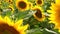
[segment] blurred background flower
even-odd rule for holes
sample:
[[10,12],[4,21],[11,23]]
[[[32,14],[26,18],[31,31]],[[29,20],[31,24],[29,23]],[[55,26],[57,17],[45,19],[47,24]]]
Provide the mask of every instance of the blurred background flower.
[[59,30],[60,32],[60,24],[59,23],[60,21],[58,20],[60,20],[59,16],[60,18],[59,13],[60,9],[59,11],[60,7],[60,3],[59,5],[60,0],[0,0],[0,23],[1,21],[0,26],[0,34],[60,34]]

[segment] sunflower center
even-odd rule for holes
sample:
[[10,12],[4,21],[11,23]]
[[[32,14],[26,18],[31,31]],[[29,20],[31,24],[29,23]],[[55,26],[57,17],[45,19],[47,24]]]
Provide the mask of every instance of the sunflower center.
[[26,8],[26,4],[27,5],[24,1],[20,1],[18,4],[18,6],[22,9]]
[[8,25],[8,24],[3,23],[1,24],[0,25],[0,33],[3,34],[19,34],[19,32],[13,27]]
[[42,4],[42,2],[43,1],[39,0],[37,2],[37,4]]
[[35,10],[38,11],[34,14],[39,18],[42,18],[42,14],[40,10],[38,9]]
[[9,0],[9,2],[12,2],[12,0]]

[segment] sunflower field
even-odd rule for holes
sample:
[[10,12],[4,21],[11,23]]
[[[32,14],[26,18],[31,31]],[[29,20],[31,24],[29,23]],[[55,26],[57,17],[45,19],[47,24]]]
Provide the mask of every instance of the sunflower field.
[[60,0],[0,0],[0,34],[60,34]]

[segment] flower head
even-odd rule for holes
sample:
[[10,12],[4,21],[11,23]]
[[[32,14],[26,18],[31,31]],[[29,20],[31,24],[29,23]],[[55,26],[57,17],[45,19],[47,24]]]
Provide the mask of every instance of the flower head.
[[43,0],[36,0],[36,5],[40,6],[43,5]]
[[23,19],[20,20],[15,23],[14,22],[10,20],[11,19],[7,17],[7,16],[3,18],[0,16],[0,34],[26,34],[25,30],[27,29],[28,25],[28,24],[24,26],[22,26]]
[[60,32],[60,3],[59,5],[60,1],[60,0],[55,0],[55,3],[52,3],[50,8],[52,9],[47,11],[47,12],[51,13],[50,16],[49,20],[51,20],[50,23],[54,23],[55,25],[55,29],[59,29]]
[[36,6],[33,8],[31,9],[37,12],[32,15],[36,18],[34,19],[37,19],[38,21],[42,21],[46,18],[45,17],[42,11],[41,7]]
[[19,10],[24,11],[29,9],[29,6],[27,0],[17,0],[16,2],[16,6]]
[[9,9],[13,12],[12,13],[14,12],[14,8],[12,4],[10,4],[8,8]]
[[32,9],[33,5],[33,3],[29,2],[28,1],[29,7],[29,9]]

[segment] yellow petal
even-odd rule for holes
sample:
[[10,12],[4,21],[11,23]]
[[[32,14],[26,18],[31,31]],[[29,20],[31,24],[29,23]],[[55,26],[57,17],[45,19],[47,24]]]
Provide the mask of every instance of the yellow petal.
[[3,20],[1,16],[0,15],[0,20]]
[[22,25],[23,21],[23,19],[21,19],[14,24],[15,28],[16,28],[21,25]]
[[28,24],[19,28],[21,32],[22,31],[25,31],[28,27],[29,25]]
[[4,23],[4,21],[1,15],[0,16],[0,24],[3,23]]
[[9,25],[13,26],[14,23],[9,19],[11,18],[9,18],[6,16],[5,15],[4,21]]
[[55,0],[56,4],[60,4],[60,0]]
[[22,33],[19,34],[26,34],[26,32],[22,31],[23,32],[19,31]]

